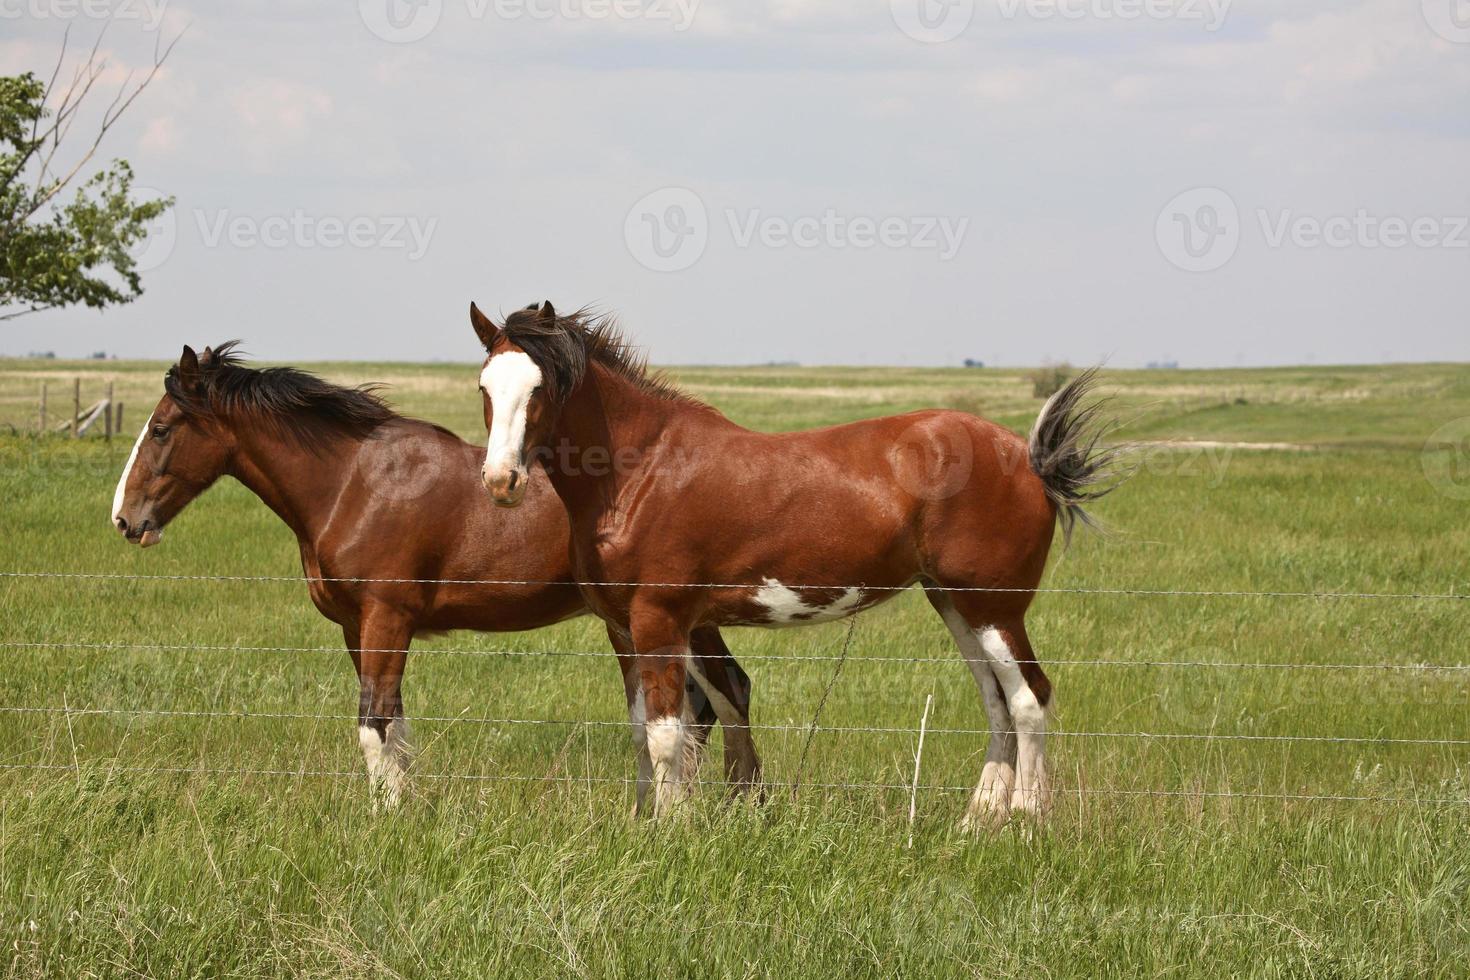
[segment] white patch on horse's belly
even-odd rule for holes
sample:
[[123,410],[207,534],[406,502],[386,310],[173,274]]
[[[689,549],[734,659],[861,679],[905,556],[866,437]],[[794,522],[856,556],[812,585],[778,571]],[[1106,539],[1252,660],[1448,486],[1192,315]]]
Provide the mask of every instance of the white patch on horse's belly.
[[765,609],[767,618],[764,625],[792,625],[828,621],[842,618],[856,611],[863,602],[862,589],[854,587],[845,588],[837,599],[826,605],[808,604],[799,592],[784,585],[777,579],[766,577],[753,597],[754,601]]

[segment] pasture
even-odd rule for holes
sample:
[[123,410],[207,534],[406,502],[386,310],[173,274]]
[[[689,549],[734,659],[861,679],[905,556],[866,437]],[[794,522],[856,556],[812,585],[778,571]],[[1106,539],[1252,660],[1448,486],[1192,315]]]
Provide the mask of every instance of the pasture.
[[[1470,603],[1457,599],[1042,593],[1028,622],[1056,689],[1051,764],[1059,795],[1051,822],[968,839],[954,832],[985,745],[984,711],[945,629],[913,591],[847,622],[783,631],[728,630],[727,639],[755,681],[752,720],[773,783],[766,806],[726,805],[712,784],[666,823],[630,822],[632,760],[620,683],[599,624],[586,618],[526,635],[459,635],[417,642],[403,686],[418,748],[413,795],[398,812],[373,812],[355,729],[356,683],[336,629],[309,604],[291,532],[240,485],[224,480],[184,512],[155,550],[130,549],[106,523],[112,491],[136,430],[159,395],[163,364],[0,361],[0,423],[27,426],[39,376],[113,378],[130,418],[114,442],[0,435],[0,571],[112,573],[148,578],[0,578],[0,963],[7,975],[636,976],[723,975],[1094,976],[1129,975],[1456,976],[1470,957],[1470,655]],[[1413,366],[1107,372],[1127,439],[1190,442],[1141,452],[1139,473],[1095,511],[1113,530],[1057,549],[1044,589],[1467,594],[1470,484],[1462,449],[1425,444],[1440,427],[1470,416],[1470,368]],[[977,412],[1026,432],[1040,406],[1021,370],[677,368],[677,380],[743,424],[775,431],[938,405]],[[307,364],[337,382],[386,381],[395,406],[484,442],[471,365]],[[919,719],[932,694],[912,838],[908,817]],[[189,580],[154,576],[280,576],[287,581]],[[801,764],[816,706],[830,685],[817,730]],[[703,778],[719,779],[718,734]]]

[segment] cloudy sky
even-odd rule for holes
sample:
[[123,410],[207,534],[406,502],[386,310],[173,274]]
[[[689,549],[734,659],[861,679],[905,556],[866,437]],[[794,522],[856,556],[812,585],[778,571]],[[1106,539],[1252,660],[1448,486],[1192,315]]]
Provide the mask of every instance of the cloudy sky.
[[969,356],[1000,364],[1107,359],[1117,367],[1174,359],[1185,366],[1470,358],[1470,179],[1470,2],[1460,0],[894,0],[176,0],[0,0],[0,72],[48,71],[69,26],[74,48],[102,30],[112,83],[147,65],[156,41],[188,28],[164,71],[103,148],[132,162],[140,183],[178,199],[144,256],[146,296],[126,308],[48,312],[0,324],[0,353],[109,351],[151,357],[234,336],[263,359],[471,359],[467,303],[502,312],[538,299],[614,309],[660,363],[947,364]]

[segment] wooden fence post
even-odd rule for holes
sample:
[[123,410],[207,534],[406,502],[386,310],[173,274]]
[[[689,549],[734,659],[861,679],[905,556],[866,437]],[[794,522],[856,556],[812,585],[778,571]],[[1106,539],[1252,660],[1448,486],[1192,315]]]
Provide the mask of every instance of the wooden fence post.
[[81,378],[74,379],[73,402],[73,409],[70,427],[71,438],[79,438],[79,421],[81,414],[81,403],[80,398]]
[[39,423],[38,434],[45,435],[47,424],[47,382],[43,380],[40,384],[39,419]]
[[123,431],[123,402],[118,402],[116,406],[114,421],[116,430],[120,433]]
[[113,419],[113,409],[114,383],[109,380],[106,390],[106,400],[104,424],[104,437],[106,442],[110,444],[114,432]]

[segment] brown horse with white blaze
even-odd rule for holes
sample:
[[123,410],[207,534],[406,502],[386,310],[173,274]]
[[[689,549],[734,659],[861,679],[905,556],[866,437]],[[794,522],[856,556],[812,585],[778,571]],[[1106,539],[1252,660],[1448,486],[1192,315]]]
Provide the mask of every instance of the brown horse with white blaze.
[[480,377],[489,440],[482,477],[489,494],[501,506],[525,506],[534,463],[545,470],[571,521],[574,571],[594,612],[633,638],[639,687],[634,722],[643,728],[650,767],[640,774],[640,792],[654,791],[656,813],[679,799],[688,717],[684,701],[686,669],[698,674],[701,656],[690,648],[694,630],[723,625],[794,626],[847,616],[919,583],[950,631],[980,690],[993,737],[963,825],[991,824],[1014,810],[1040,817],[1050,804],[1044,745],[1051,686],[1028,639],[1024,618],[1045,568],[1057,522],[1069,533],[1087,503],[1112,488],[1105,475],[1113,451],[1097,449],[1098,409],[1080,404],[1095,381],[1092,371],[1077,378],[1046,402],[1028,440],[976,416],[950,411],[924,411],[802,432],[767,434],[744,429],[647,370],[608,317],[559,316],[548,303],[515,312],[497,326],[471,305],[471,322],[487,353]]
[[[340,626],[360,682],[359,739],[373,786],[394,804],[405,787],[410,753],[400,685],[412,637],[458,629],[495,632],[530,630],[588,612],[570,573],[568,524],[564,510],[543,478],[524,486],[526,515],[513,517],[491,505],[479,484],[481,450],[440,427],[397,414],[369,388],[343,388],[293,368],[254,369],[242,364],[231,342],[197,356],[189,346],[164,378],[165,392],[142,429],[117,485],[111,520],[127,539],[147,547],[159,542],[168,523],[221,476],[231,475],[261,498],[296,534],[312,601],[323,615]],[[726,771],[735,788],[745,789],[759,781],[759,762],[748,727],[749,682],[714,628],[699,631],[692,644],[718,668],[723,700],[735,704],[744,723],[726,733]],[[638,697],[631,644],[625,633],[608,629],[623,675],[629,705]],[[702,742],[715,720],[714,708],[692,691],[697,701],[695,737]]]

